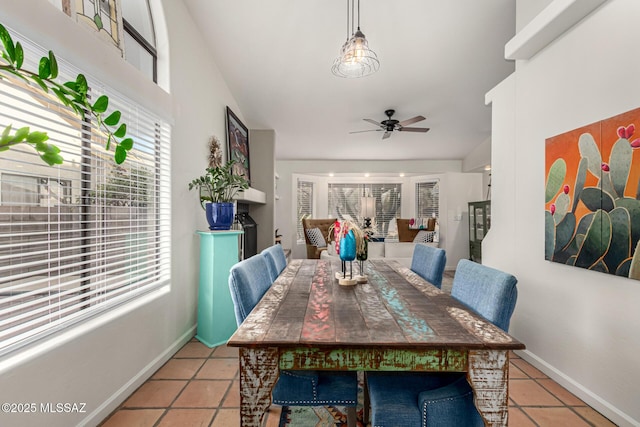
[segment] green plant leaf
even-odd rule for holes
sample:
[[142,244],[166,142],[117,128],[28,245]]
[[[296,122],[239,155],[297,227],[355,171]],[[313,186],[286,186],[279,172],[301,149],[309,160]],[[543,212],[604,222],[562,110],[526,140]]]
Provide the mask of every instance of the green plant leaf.
[[22,67],[24,59],[24,52],[22,46],[18,41],[15,46],[15,57],[16,59],[15,64],[16,68],[20,69]]
[[600,260],[608,251],[611,240],[611,223],[609,215],[604,210],[597,210],[590,225],[582,245],[577,255],[575,264],[577,267],[590,268]]
[[43,142],[49,139],[49,136],[44,132],[38,131],[34,131],[29,134],[26,138],[27,142],[34,144],[36,144],[40,142]]
[[564,181],[566,174],[566,163],[563,158],[558,158],[552,165],[549,171],[546,182],[545,193],[545,204],[552,200],[559,191]]
[[11,64],[15,64],[15,47],[12,39],[9,33],[4,26],[0,23],[0,38],[2,41],[4,49],[8,56],[9,61]]
[[108,108],[109,98],[105,95],[101,95],[96,101],[93,105],[92,107],[92,111],[96,113],[104,113],[107,109]]
[[24,127],[19,129],[18,129],[12,139],[13,142],[20,142],[24,140],[28,135],[30,130],[29,127]]
[[88,90],[88,84],[86,78],[83,74],[79,74],[76,78],[76,92],[77,92],[85,98]]
[[58,67],[56,58],[53,52],[49,50],[49,57],[50,73],[51,79],[53,79],[57,78],[58,74]]
[[36,82],[42,89],[45,93],[48,93],[49,90],[47,86],[44,82],[40,77],[36,75],[31,75],[33,76],[30,76],[32,80]]
[[51,166],[55,165],[56,164],[61,164],[65,161],[64,160],[59,154],[55,153],[46,153],[42,155],[41,154],[41,159]]
[[113,133],[114,136],[120,138],[124,137],[126,134],[126,124],[121,124],[117,130]]
[[51,88],[51,89],[56,95],[59,100],[66,106],[70,106],[70,102],[67,97],[65,93],[61,90],[57,88],[53,87],[55,88]]
[[3,142],[8,142],[11,138],[10,134],[12,127],[12,125],[10,124],[8,125],[7,125],[3,131],[1,136],[0,137],[0,142],[5,143]]
[[581,156],[588,159],[588,170],[596,177],[600,178],[601,174],[601,168],[602,160],[600,152],[596,143],[592,135],[588,133],[584,133],[579,138],[579,149]]
[[124,148],[124,149],[128,151],[132,149],[133,147],[134,142],[132,138],[125,138],[120,142],[119,146]]
[[549,211],[545,210],[545,259],[550,261],[554,260],[553,259],[555,244],[555,222],[552,215]]
[[614,145],[611,152],[609,161],[610,171],[610,176],[615,192],[618,197],[624,197],[624,193],[631,168],[631,162],[633,155],[633,150],[629,142],[626,138],[620,138]]
[[49,59],[46,57],[42,57],[39,62],[38,75],[41,79],[46,79],[50,77],[51,73],[51,68]]
[[578,170],[576,174],[576,179],[575,184],[573,190],[573,203],[571,211],[575,212],[578,202],[579,202],[581,193],[584,187],[588,165],[588,160],[583,157],[580,161],[578,166]]
[[108,117],[104,119],[104,123],[109,126],[113,126],[117,125],[120,120],[121,116],[121,112],[117,110],[114,110]]
[[125,161],[127,154],[126,150],[119,145],[116,148],[114,157],[117,164],[121,164]]
[[620,265],[626,259],[631,256],[631,221],[629,211],[625,208],[619,207],[612,210],[609,214],[611,220],[612,234],[611,241],[616,243],[612,244],[604,258],[604,261],[610,271],[616,271]]

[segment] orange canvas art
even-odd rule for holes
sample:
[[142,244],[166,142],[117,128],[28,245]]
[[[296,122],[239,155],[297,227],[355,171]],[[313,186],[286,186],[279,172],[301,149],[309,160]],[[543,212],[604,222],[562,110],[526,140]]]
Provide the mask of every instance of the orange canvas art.
[[636,279],[640,279],[640,254],[637,249],[640,238],[640,131],[640,108],[547,139],[545,150],[545,259],[587,269]]

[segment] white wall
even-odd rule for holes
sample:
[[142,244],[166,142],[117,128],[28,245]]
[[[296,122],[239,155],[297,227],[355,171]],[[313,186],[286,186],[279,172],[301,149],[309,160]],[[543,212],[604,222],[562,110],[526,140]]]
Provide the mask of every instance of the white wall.
[[73,330],[50,339],[45,343],[0,359],[0,402],[85,402],[87,413],[46,415],[42,414],[9,416],[0,413],[0,425],[13,427],[41,425],[66,427],[72,425],[96,425],[114,409],[184,343],[193,336],[196,318],[199,243],[194,231],[206,228],[206,221],[195,194],[188,191],[187,184],[198,172],[205,169],[208,137],[213,133],[224,141],[225,105],[229,105],[238,114],[239,109],[181,2],[170,0],[154,0],[154,7],[163,6],[170,43],[161,47],[164,62],[170,50],[170,85],[173,97],[160,93],[137,80],[137,71],[112,55],[94,35],[78,27],[71,19],[57,10],[46,0],[22,0],[18,2],[4,2],[0,11],[0,21],[53,49],[57,56],[72,60],[77,67],[106,81],[114,80],[124,92],[146,104],[172,122],[172,237],[172,277],[170,286],[155,293],[142,304],[128,304],[114,315],[102,316]]
[[[460,258],[468,258],[468,230],[467,201],[483,200],[482,189],[482,173],[461,173],[462,162],[458,160],[442,161],[420,160],[410,161],[335,161],[278,160],[275,165],[279,175],[277,192],[280,198],[276,202],[276,226],[282,236],[283,247],[292,249],[292,258],[306,258],[305,246],[296,244],[296,222],[295,207],[296,183],[294,174],[317,175],[318,185],[326,187],[328,173],[355,175],[361,176],[367,172],[373,175],[364,182],[372,182],[376,180],[373,176],[385,175],[407,186],[414,185],[411,176],[399,177],[400,172],[410,175],[418,174],[440,179],[441,212],[440,217],[442,238],[440,244],[447,252],[447,269],[453,269]],[[401,207],[404,217],[411,217],[414,210],[413,192],[405,189]],[[318,191],[316,202],[318,218],[327,215],[327,202],[326,191]],[[456,216],[462,218],[457,221]]]
[[[493,214],[492,229],[483,246],[483,262],[508,271],[518,276],[519,297],[510,331],[528,347],[523,356],[619,425],[640,425],[640,370],[637,363],[640,350],[640,282],[544,261],[544,150],[546,138],[636,108],[640,105],[640,57],[629,52],[637,52],[638,36],[634,23],[640,21],[640,3],[636,0],[610,0],[530,59],[517,62],[516,73],[494,89],[489,96],[493,103]],[[536,0],[520,0],[517,7],[530,9]]]

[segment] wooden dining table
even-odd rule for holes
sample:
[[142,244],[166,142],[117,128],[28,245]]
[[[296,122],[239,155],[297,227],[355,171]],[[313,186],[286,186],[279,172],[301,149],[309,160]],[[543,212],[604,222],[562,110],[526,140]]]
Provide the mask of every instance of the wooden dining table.
[[349,286],[340,285],[335,275],[341,271],[341,261],[313,260],[292,260],[229,340],[227,346],[239,347],[241,427],[259,426],[271,403],[271,391],[278,377],[279,370],[317,370],[466,372],[468,381],[474,391],[475,404],[487,426],[506,426],[508,417],[508,380],[509,350],[525,349],[523,344],[464,306],[449,294],[435,287],[396,261],[380,259],[365,262],[366,283]]

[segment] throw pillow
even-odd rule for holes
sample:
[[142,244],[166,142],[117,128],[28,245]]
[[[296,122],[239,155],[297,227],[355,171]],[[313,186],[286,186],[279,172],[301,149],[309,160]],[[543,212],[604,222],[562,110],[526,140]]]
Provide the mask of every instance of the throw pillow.
[[413,241],[415,243],[430,243],[434,241],[434,238],[435,232],[433,231],[420,230],[417,234]]
[[328,246],[324,238],[320,229],[318,228],[311,228],[313,229],[308,229],[306,230],[307,236],[312,245],[314,245],[318,247],[324,247]]

